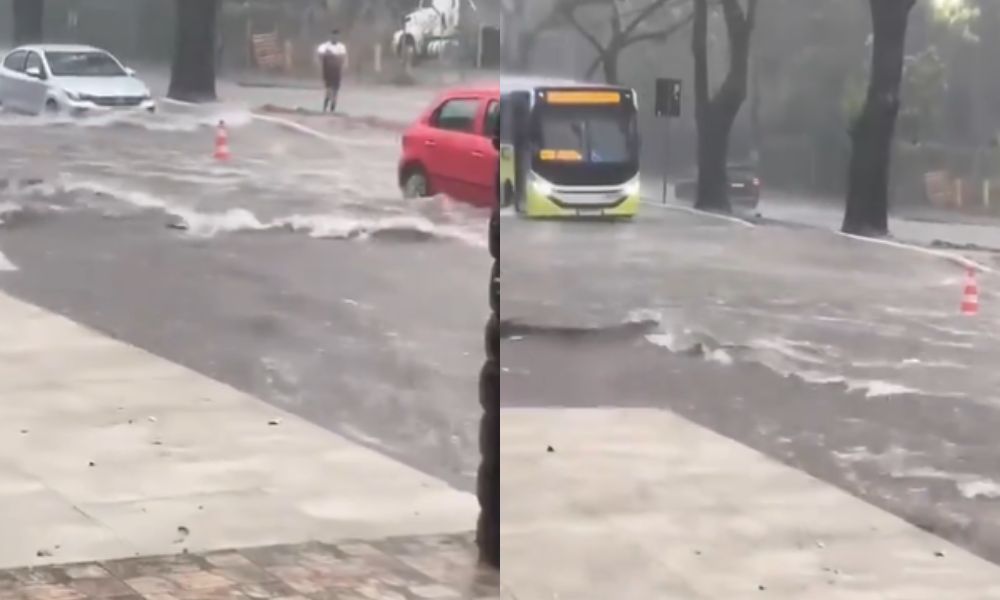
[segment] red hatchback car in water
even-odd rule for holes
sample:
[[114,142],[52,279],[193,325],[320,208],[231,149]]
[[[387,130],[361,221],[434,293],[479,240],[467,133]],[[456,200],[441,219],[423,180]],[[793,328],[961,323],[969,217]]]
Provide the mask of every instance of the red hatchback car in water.
[[405,197],[413,198],[444,194],[457,200],[484,207],[492,207],[496,202],[498,170],[498,152],[492,143],[499,126],[499,87],[483,87],[474,88],[458,88],[447,91],[436,100],[415,123],[408,128],[403,137],[403,152],[399,167],[399,183]]

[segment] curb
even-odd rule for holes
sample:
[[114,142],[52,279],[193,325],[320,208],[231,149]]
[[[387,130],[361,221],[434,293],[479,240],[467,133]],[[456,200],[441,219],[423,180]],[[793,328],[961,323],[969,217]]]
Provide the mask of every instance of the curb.
[[[274,124],[312,137],[328,143],[339,143],[343,141],[318,130],[302,124],[289,118],[266,114],[259,112],[267,106],[256,109],[249,109],[249,114],[253,120]],[[393,127],[393,123],[384,124],[374,123],[369,119],[362,117],[353,117],[349,115],[341,115],[341,119],[364,123],[385,129],[389,131],[400,131]],[[163,97],[160,102],[169,105],[185,108],[196,108],[204,106],[212,106],[212,104],[199,104]],[[289,110],[288,114],[299,114],[293,110]],[[216,103],[215,106],[225,106],[221,103]]]
[[709,212],[696,209],[697,208],[671,203],[654,202],[645,199],[640,202],[645,206],[655,207],[664,210],[669,210],[723,221],[743,226],[749,228],[756,228],[758,225],[746,219],[735,216]]
[[[918,244],[888,239],[870,238],[815,226],[788,221],[778,220],[773,220],[774,223],[790,225],[806,228],[851,239],[855,241],[908,251],[943,260],[950,262],[962,268],[970,268],[982,273],[993,275],[997,273],[996,269],[976,260],[955,252],[930,248]],[[705,217],[745,226],[749,228],[756,228],[759,224],[738,217],[701,211],[691,207],[670,203],[655,202],[647,200],[642,200],[643,205]]]
[[971,269],[991,275],[996,274],[996,270],[980,262],[958,253],[934,249],[915,244],[887,239],[871,238],[835,231],[831,231],[836,235],[848,238],[856,241],[909,251],[928,256],[945,260],[963,268]]

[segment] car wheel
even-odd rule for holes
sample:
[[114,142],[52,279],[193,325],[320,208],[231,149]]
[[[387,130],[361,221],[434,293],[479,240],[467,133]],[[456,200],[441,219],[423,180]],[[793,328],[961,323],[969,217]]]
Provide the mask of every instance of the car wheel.
[[413,167],[407,173],[403,181],[402,188],[404,198],[411,199],[424,198],[432,195],[427,174],[421,167]]
[[58,103],[55,99],[51,99],[46,100],[44,113],[49,116],[53,116],[57,115],[61,112],[60,107]]

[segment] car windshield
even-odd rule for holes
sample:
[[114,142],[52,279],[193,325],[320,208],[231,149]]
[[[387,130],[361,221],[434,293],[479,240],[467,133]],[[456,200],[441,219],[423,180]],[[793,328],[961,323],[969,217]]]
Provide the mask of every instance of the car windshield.
[[92,51],[75,52],[61,51],[53,51],[46,54],[52,76],[95,77],[111,77],[124,76],[126,73],[119,63],[107,53]]
[[633,119],[619,111],[610,111],[602,109],[571,108],[573,109],[551,109],[542,114],[540,124],[541,148],[559,151],[572,151],[579,154],[581,161],[593,163],[623,163],[629,161],[632,155]]

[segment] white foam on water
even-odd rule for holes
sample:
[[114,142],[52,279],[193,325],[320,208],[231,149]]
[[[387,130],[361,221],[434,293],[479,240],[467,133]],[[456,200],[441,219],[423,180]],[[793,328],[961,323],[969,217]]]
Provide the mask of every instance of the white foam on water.
[[953,316],[953,313],[937,310],[927,310],[904,307],[885,306],[882,311],[891,315],[909,317],[915,317],[921,319],[931,319],[948,318]]
[[859,391],[864,391],[867,398],[874,398],[889,397],[903,395],[920,394],[921,391],[898,383],[886,381],[876,380],[861,381],[847,379],[846,383],[848,391],[852,392]]
[[977,474],[948,472],[930,467],[919,467],[907,469],[898,468],[891,471],[890,476],[899,479],[921,479],[952,482],[961,496],[969,500],[982,499],[993,500],[1000,499],[1000,483]]
[[5,222],[5,217],[19,213],[23,210],[23,206],[14,202],[4,201],[0,203],[0,226]]
[[959,482],[957,486],[961,495],[967,499],[976,499],[980,498],[989,499],[1000,499],[1000,484],[995,481],[987,479],[972,480]]
[[[706,332],[697,332],[690,329],[664,326],[664,313],[660,310],[645,308],[632,310],[627,317],[628,322],[643,322],[652,320],[661,324],[659,331],[645,335],[646,342],[676,354],[692,354],[723,366],[732,366],[738,363],[761,365],[781,377],[798,379],[808,384],[841,386],[848,393],[862,393],[867,398],[873,399],[917,395],[962,399],[968,398],[970,394],[957,391],[941,384],[941,378],[937,375],[943,370],[967,370],[970,366],[942,358],[908,358],[900,360],[871,359],[867,360],[846,360],[850,355],[843,349],[828,345],[776,336],[755,338],[749,344],[737,340],[715,339]],[[871,369],[880,370],[877,377],[871,377]],[[891,376],[885,377],[885,372],[891,372]]]
[[156,132],[192,132],[205,127],[213,127],[223,120],[229,128],[238,128],[248,125],[254,121],[254,115],[247,109],[220,105],[219,109],[195,113],[165,113],[161,111],[151,115],[141,111],[112,111],[77,117],[62,115],[51,116],[47,115],[30,116],[22,115],[4,115],[0,122],[0,128],[78,127],[83,128],[134,127]]
[[952,349],[973,349],[977,346],[971,342],[956,342],[948,341],[932,338],[921,338],[921,343],[929,345]]
[[924,323],[924,325],[936,331],[957,337],[967,338],[970,337],[978,337],[982,335],[981,332],[965,330],[966,329],[958,329],[953,327]]
[[[488,224],[484,221],[476,227],[436,223],[419,215],[399,215],[368,217],[350,214],[325,213],[319,214],[297,214],[264,220],[247,208],[233,208],[220,212],[202,211],[144,191],[123,188],[94,181],[84,181],[63,178],[57,182],[39,185],[34,191],[44,197],[73,193],[118,201],[139,209],[160,211],[176,219],[178,228],[186,230],[192,236],[209,238],[220,234],[284,229],[304,233],[316,239],[345,239],[366,240],[380,233],[395,232],[411,232],[431,238],[454,240],[478,248],[484,248],[488,245],[487,232]],[[100,203],[84,200],[92,204]]]
[[295,215],[277,219],[267,224],[264,228],[288,228],[294,231],[307,233],[311,237],[321,239],[368,239],[377,234],[394,231],[418,233],[430,237],[444,238],[462,242],[476,247],[485,248],[488,242],[485,224],[481,231],[473,231],[463,227],[437,224],[423,217],[412,215],[401,215],[370,218],[330,214],[316,214],[312,215]]
[[15,272],[19,271],[18,267],[12,262],[0,250],[0,272]]
[[850,363],[850,367],[864,369],[882,369],[899,370],[923,368],[930,369],[952,369],[965,370],[969,368],[968,365],[952,361],[944,360],[926,360],[915,358],[909,358],[901,360],[885,360],[857,361]]
[[759,338],[750,342],[750,347],[756,350],[761,350],[775,353],[794,362],[805,363],[813,365],[823,365],[828,362],[820,355],[827,350],[811,343],[783,338]]
[[654,309],[636,309],[629,312],[626,319],[626,323],[630,324],[654,322],[655,323],[662,323],[664,319],[664,315],[662,311]]
[[722,349],[716,349],[707,353],[706,360],[725,366],[730,366],[734,363],[734,359],[729,353]]
[[808,383],[819,385],[846,384],[846,378],[842,375],[831,374],[814,371],[800,371],[795,373],[795,376]]
[[656,346],[666,349],[671,352],[676,353],[680,351],[677,341],[674,335],[669,333],[647,334],[645,338],[648,342]]
[[221,234],[245,231],[261,231],[269,229],[268,225],[262,222],[251,211],[244,209],[231,209],[220,213],[200,212],[188,209],[171,210],[171,215],[179,218],[184,229],[191,235],[197,237],[211,238]]

